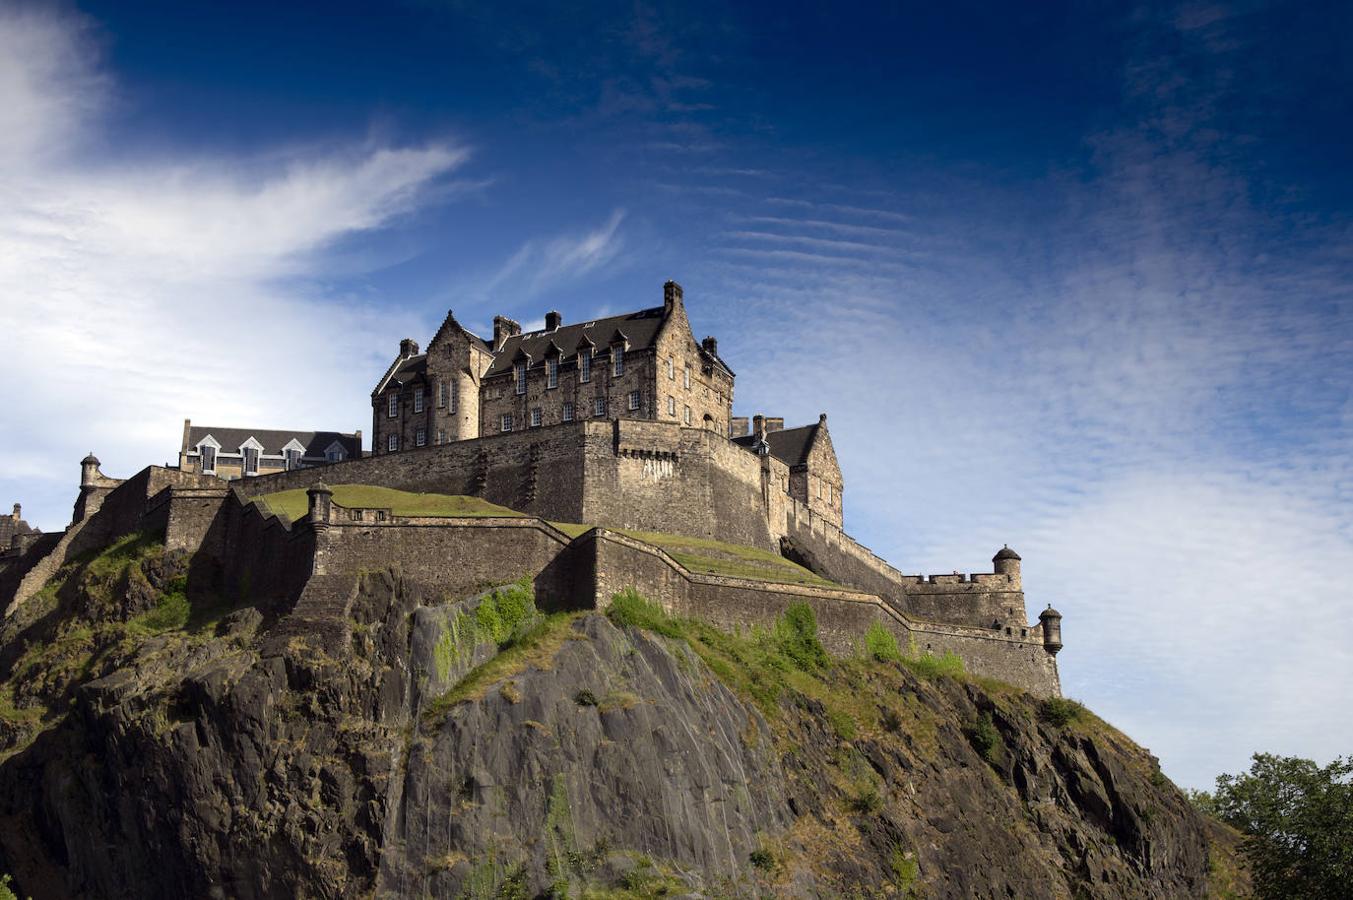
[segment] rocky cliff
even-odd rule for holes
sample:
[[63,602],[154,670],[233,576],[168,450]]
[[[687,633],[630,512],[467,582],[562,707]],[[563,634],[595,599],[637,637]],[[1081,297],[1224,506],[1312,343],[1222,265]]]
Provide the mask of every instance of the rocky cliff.
[[33,897],[652,896],[1179,897],[1209,894],[1209,860],[1224,850],[1149,755],[1088,712],[968,677],[950,660],[900,659],[886,646],[855,660],[823,660],[800,622],[736,637],[693,622],[673,622],[635,597],[613,614],[536,612],[522,585],[452,599],[389,572],[365,575],[340,635],[301,628],[244,597],[218,597],[188,577],[188,561],[135,537],[65,570],[0,631],[0,867]]

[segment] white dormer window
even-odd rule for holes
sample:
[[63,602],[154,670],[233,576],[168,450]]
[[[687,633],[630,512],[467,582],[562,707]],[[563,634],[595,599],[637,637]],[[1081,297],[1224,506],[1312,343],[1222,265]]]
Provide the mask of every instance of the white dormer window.
[[517,395],[525,395],[527,386],[527,367],[525,363],[517,363],[514,368],[515,370],[515,390]]
[[628,396],[628,409],[631,411],[639,411],[641,404],[641,395],[640,391],[631,391]]
[[387,442],[387,451],[394,451],[398,450],[398,435],[393,433],[388,435]]
[[546,360],[547,376],[547,388],[556,388],[558,385],[558,379],[559,361],[558,357],[552,357]]
[[332,463],[343,461],[346,457],[346,450],[341,443],[335,441],[326,449],[325,454],[326,461]]
[[621,377],[624,373],[624,350],[623,346],[617,345],[612,347],[611,351],[612,365],[612,373],[614,377]]
[[683,385],[685,389],[690,389],[691,385],[691,369],[689,365],[684,366],[683,379]]
[[394,418],[398,416],[398,393],[391,393],[388,397],[388,418]]
[[590,381],[591,375],[592,352],[591,348],[585,347],[580,349],[578,357],[579,363],[580,381],[585,383]]
[[574,418],[574,404],[571,402],[566,402],[563,404],[562,419],[565,422],[571,422]]
[[205,443],[199,446],[199,452],[201,460],[201,471],[204,473],[215,473],[215,468],[217,447]]
[[448,402],[449,388],[448,382],[443,381],[438,382],[438,399],[437,404],[439,408],[445,408]]
[[422,413],[424,408],[424,395],[422,386],[414,389],[414,398],[413,400],[415,413]]

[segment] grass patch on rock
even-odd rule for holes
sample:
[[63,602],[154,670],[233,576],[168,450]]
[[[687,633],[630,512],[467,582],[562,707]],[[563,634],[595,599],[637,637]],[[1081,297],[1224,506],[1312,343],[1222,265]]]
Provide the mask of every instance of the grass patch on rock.
[[463,701],[481,699],[490,687],[516,675],[528,668],[546,669],[568,636],[573,624],[582,614],[567,612],[542,616],[503,648],[498,654],[472,670],[449,690],[429,703],[423,714],[429,720],[441,719],[457,704]]

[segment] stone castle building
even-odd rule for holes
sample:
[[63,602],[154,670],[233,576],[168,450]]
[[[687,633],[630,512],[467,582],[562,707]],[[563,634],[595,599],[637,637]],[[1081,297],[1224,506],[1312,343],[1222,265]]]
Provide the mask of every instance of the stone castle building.
[[[191,553],[204,590],[220,596],[246,597],[278,621],[279,634],[313,634],[336,654],[352,641],[350,609],[360,578],[388,570],[429,596],[465,596],[485,585],[531,577],[542,609],[604,609],[616,592],[634,587],[671,611],[731,628],[771,624],[793,602],[813,607],[824,644],[835,653],[855,653],[868,629],[882,626],[913,652],[956,652],[973,673],[1001,679],[1043,696],[1059,694],[1060,614],[1050,608],[1028,621],[1019,554],[1003,547],[987,572],[907,576],[843,530],[844,483],[824,414],[814,424],[786,429],[780,417],[733,417],[734,375],[711,338],[694,339],[678,284],[666,283],[662,306],[570,325],[551,312],[543,329],[523,334],[517,324],[499,316],[492,341],[483,341],[448,315],[423,353],[408,339],[372,392],[374,452],[309,466],[306,451],[324,453],[324,439],[296,440],[267,432],[186,427],[179,467],[149,467],[127,479],[107,478],[92,453],[82,461],[80,490],[70,527],[0,553],[0,606],[11,612],[34,596],[58,569],[133,531],[162,533],[169,548]],[[694,570],[643,537],[653,531],[707,539],[732,557],[748,552],[782,555],[819,577],[809,584]],[[406,516],[389,509],[344,507],[334,499],[336,485],[373,485],[407,491],[478,497],[505,508],[503,516]],[[283,465],[225,482],[218,476],[228,449],[246,465],[251,440]],[[309,494],[309,512],[294,521],[270,513],[256,498],[299,488]]]

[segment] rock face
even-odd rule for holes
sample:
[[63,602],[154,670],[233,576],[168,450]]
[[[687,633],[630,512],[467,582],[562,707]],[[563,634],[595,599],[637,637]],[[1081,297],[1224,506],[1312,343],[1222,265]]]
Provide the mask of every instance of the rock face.
[[[280,640],[270,612],[246,607],[163,627],[143,585],[172,584],[175,564],[148,551],[116,570],[72,573],[24,618],[0,628],[0,860],[26,895],[99,897],[496,896],[578,895],[585,886],[610,886],[643,897],[668,889],[712,896],[925,896],[1170,897],[1207,895],[1208,829],[1143,751],[1087,713],[1060,728],[1040,718],[1038,701],[1003,686],[916,672],[897,662],[841,662],[820,673],[784,672],[784,687],[771,690],[745,642],[699,644],[616,625],[602,615],[554,615],[501,653],[493,630],[505,617],[503,597],[490,617],[482,608],[489,596],[450,603],[387,572],[365,577],[352,610],[348,646],[321,646],[302,632]],[[129,617],[121,623],[80,619],[80,610]]]

